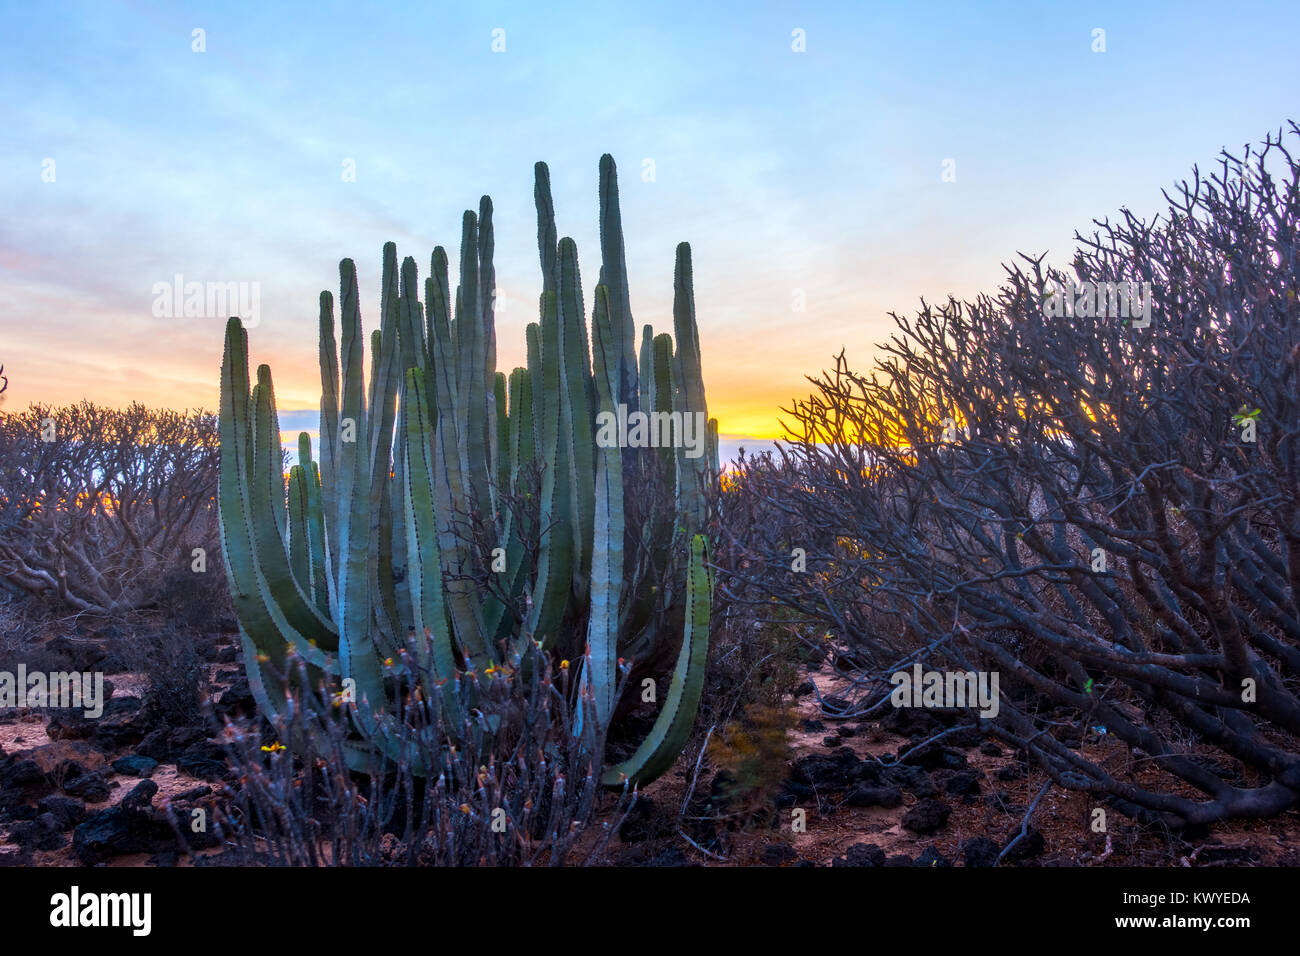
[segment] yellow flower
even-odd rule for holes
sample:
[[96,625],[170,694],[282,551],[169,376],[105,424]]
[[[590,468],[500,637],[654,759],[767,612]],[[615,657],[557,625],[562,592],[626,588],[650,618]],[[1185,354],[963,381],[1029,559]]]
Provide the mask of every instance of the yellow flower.
[[286,749],[279,741],[268,746],[263,745],[260,749],[264,752],[273,753],[285,750]]
[[569,660],[565,659],[561,661],[560,668],[563,670],[567,670],[569,667]]
[[385,659],[383,663],[385,667],[392,667],[394,664],[393,658],[390,657]]

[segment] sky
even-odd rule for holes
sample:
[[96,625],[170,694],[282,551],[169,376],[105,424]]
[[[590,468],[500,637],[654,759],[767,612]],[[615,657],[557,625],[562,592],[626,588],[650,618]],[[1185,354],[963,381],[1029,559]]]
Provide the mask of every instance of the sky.
[[455,268],[462,212],[488,193],[495,206],[498,369],[520,366],[541,283],[532,193],[534,161],[550,165],[559,232],[577,241],[588,309],[598,269],[597,162],[608,151],[618,163],[634,320],[671,332],[673,254],[679,240],[692,243],[699,334],[710,414],[718,418],[725,448],[780,435],[779,408],[809,393],[808,381],[843,349],[864,370],[893,327],[888,312],[912,312],[920,300],[991,292],[1018,251],[1069,263],[1075,231],[1126,206],[1142,216],[1162,210],[1161,190],[1298,116],[1300,3],[923,3],[384,3],[0,3],[0,358],[10,382],[5,407],[81,401],[215,409],[225,314],[169,315],[160,303],[174,283],[244,284],[253,359],[272,365],[285,430],[314,427],[319,396],[317,304],[320,289],[337,290],[338,259],[357,260],[366,330],[376,327],[382,243],[391,239],[426,272],[432,247],[444,244]]

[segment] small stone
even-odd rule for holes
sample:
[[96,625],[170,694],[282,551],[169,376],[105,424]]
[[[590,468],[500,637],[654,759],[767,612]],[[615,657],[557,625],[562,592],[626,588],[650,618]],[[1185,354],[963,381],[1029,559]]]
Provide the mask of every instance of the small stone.
[[114,761],[111,766],[115,772],[128,776],[145,778],[149,777],[158,765],[158,761],[143,755],[135,754],[122,757]]
[[777,866],[794,861],[798,858],[798,854],[793,847],[785,843],[773,843],[764,847],[761,856],[761,862],[767,866]]
[[904,815],[902,821],[903,827],[919,834],[927,834],[934,833],[945,825],[951,813],[951,807],[942,800],[928,799],[920,802]]

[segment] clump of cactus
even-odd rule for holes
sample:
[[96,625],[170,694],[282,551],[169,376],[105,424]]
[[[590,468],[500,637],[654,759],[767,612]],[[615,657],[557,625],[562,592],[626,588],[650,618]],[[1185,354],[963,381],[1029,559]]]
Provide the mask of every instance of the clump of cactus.
[[[490,734],[492,717],[481,713],[485,681],[523,679],[545,654],[556,667],[576,673],[571,729],[599,766],[622,680],[642,676],[680,649],[653,728],[631,756],[604,769],[603,784],[644,783],[668,769],[686,742],[702,689],[713,581],[707,566],[705,495],[717,472],[717,422],[707,418],[694,309],[690,247],[677,246],[673,336],[644,328],[638,356],[629,295],[614,162],[607,154],[600,161],[601,271],[594,295],[590,345],[574,241],[557,237],[547,166],[535,165],[538,239],[543,278],[539,321],[527,326],[527,367],[496,372],[492,205],[488,197],[463,217],[458,286],[451,296],[448,256],[435,247],[421,297],[415,260],[398,261],[394,243],[384,245],[379,328],[373,331],[367,378],[354,263],[340,262],[340,340],[330,292],[320,294],[321,411],[318,461],[304,432],[285,486],[271,370],[263,364],[250,382],[246,332],[237,318],[227,326],[221,385],[220,525],[250,685],[263,713],[275,723],[292,718],[297,700],[322,690],[350,708],[349,762],[366,766],[377,751],[402,766],[421,759],[431,741],[413,742],[403,716],[416,700],[446,717],[429,725],[442,735],[471,716]],[[621,407],[659,413],[662,421],[708,421],[707,454],[693,456],[681,445],[643,449],[598,439],[597,419]]]

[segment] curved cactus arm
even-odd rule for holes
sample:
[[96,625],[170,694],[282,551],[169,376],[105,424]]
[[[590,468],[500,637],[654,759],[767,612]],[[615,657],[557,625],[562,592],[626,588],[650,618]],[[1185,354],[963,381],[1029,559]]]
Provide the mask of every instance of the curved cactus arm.
[[274,407],[273,387],[269,368],[261,366],[258,371],[259,382],[253,389],[251,399],[254,473],[251,477],[249,499],[256,564],[272,598],[292,630],[307,642],[299,652],[311,663],[321,667],[323,662],[315,652],[315,647],[331,651],[337,649],[337,628],[306,596],[291,567],[285,539],[276,522],[276,515],[286,510],[283,502],[271,500],[270,495],[283,492],[281,443]]
[[[319,344],[322,392],[320,405],[319,458],[321,485],[321,500],[326,540],[327,569],[325,577],[332,583],[339,558],[337,538],[338,508],[338,483],[337,470],[339,406],[338,401],[339,378],[338,355],[334,329],[333,296],[328,290],[320,293],[320,317]],[[330,606],[334,608],[335,603],[332,598]]]
[[[508,412],[508,379],[504,372],[496,372],[494,376],[493,391],[496,410],[496,434],[494,448],[495,473],[494,479],[501,492],[509,492],[513,468],[510,453],[510,416]],[[498,515],[498,528],[502,527],[506,519],[506,515]]]
[[400,284],[395,243],[387,242],[383,248],[383,266],[381,288],[381,326],[372,336],[372,370],[368,416],[370,524],[370,547],[375,558],[371,566],[372,603],[386,656],[396,653],[405,635],[397,605],[393,575],[393,512],[392,485],[389,479],[392,469],[397,396],[401,380],[399,343],[400,307]]
[[417,659],[422,669],[431,666],[438,678],[448,678],[456,672],[455,654],[445,624],[446,614],[442,582],[434,485],[435,475],[432,451],[434,438],[432,421],[427,418],[425,371],[411,367],[406,374],[406,392],[408,400],[403,406],[402,415],[406,437],[403,498],[408,532],[408,582],[416,635],[428,635],[428,641],[419,641]]
[[570,237],[560,240],[558,252],[560,281],[559,310],[559,337],[561,422],[567,455],[564,465],[569,470],[570,524],[573,540],[573,591],[580,604],[585,601],[592,560],[592,533],[594,518],[594,459],[596,454],[593,429],[594,415],[590,401],[592,373],[588,356],[588,341],[576,245]]
[[599,164],[599,205],[601,260],[602,264],[599,282],[609,289],[611,320],[614,332],[616,349],[620,357],[621,381],[618,401],[628,406],[629,411],[637,410],[639,401],[636,360],[635,326],[632,314],[618,191],[616,164],[610,154],[603,154]]
[[457,532],[456,522],[466,520],[470,511],[470,492],[465,479],[459,428],[456,361],[457,357],[444,310],[436,306],[432,312],[433,332],[430,342],[432,381],[437,400],[427,399],[429,407],[437,412],[433,451],[436,508],[441,559],[446,581],[445,596],[450,612],[455,639],[464,652],[477,661],[489,655],[480,603],[470,576],[471,557],[466,543]]
[[[448,261],[445,249],[441,246],[436,246],[431,256],[430,276],[425,283],[426,298],[425,302],[426,342],[428,353],[426,368],[433,368],[435,341],[439,327],[443,328],[443,336],[449,336],[450,323],[451,317],[448,266]],[[454,380],[450,385],[453,392],[457,389]]]
[[308,521],[308,502],[304,468],[298,463],[290,468],[288,487],[289,520],[288,525],[289,563],[294,579],[304,594],[311,594],[311,572]]
[[648,412],[656,409],[655,398],[654,360],[653,341],[654,337],[653,328],[649,323],[643,326],[638,367],[639,399],[641,409]]
[[[396,616],[399,633],[411,627],[414,617],[408,588],[402,584],[409,573],[406,513],[401,497],[405,481],[405,446],[407,439],[405,424],[400,419],[396,430],[390,498],[392,502],[391,533],[392,577]],[[412,368],[424,369],[427,361],[422,311],[418,297],[419,291],[418,272],[414,258],[408,256],[403,261],[401,271],[401,291],[398,303],[398,366],[399,370],[398,401],[399,415],[404,415],[408,397],[406,387],[406,371]]]
[[[262,663],[267,663],[281,675],[287,672],[287,641],[312,652],[314,678],[338,671],[338,660],[310,646],[285,618],[257,561],[252,476],[253,443],[248,370],[247,335],[238,319],[232,317],[227,326],[221,378],[219,423],[221,447],[218,485],[219,523],[232,603],[245,641],[245,668],[250,680],[263,684]],[[268,698],[260,702],[271,713],[279,712],[275,701]]]
[[[526,357],[531,393],[531,413],[533,433],[531,439],[534,457],[539,457],[545,453],[545,439],[543,425],[545,402],[541,347],[541,323],[528,323],[526,330]],[[545,311],[544,302],[545,294],[543,294],[542,315]]]
[[558,291],[557,250],[557,233],[548,165],[540,161],[535,164],[535,182],[534,195],[537,217],[537,236],[540,264],[543,276],[543,285],[542,294]]
[[311,458],[310,436],[304,431],[299,438],[299,459],[305,470],[304,478],[307,497],[307,527],[311,580],[310,594],[323,617],[332,620],[331,583],[326,557],[327,553],[324,525],[324,512],[319,471],[316,464]]
[[[269,364],[260,364],[257,369],[257,384],[254,388],[252,405],[253,472],[251,476],[254,501],[267,503],[283,549],[287,533],[287,506],[283,451],[280,440],[280,428]],[[256,399],[258,386],[265,392],[266,403],[259,403]],[[271,437],[271,442],[265,444],[259,439],[264,431]]]
[[712,585],[707,565],[707,546],[704,536],[696,534],[692,540],[687,582],[686,622],[680,651],[667,697],[650,733],[630,758],[606,770],[601,779],[602,784],[619,787],[627,778],[634,785],[642,785],[654,779],[670,768],[685,746],[694,721],[703,687],[708,653],[709,621]]
[[543,473],[541,482],[539,564],[529,625],[532,636],[548,650],[555,645],[570,593],[573,574],[573,537],[569,529],[571,514],[565,434],[561,424],[561,374],[558,298],[554,292],[544,296],[546,313],[542,330],[543,412]]
[[511,469],[509,477],[510,487],[517,492],[520,488],[521,470],[531,465],[536,457],[533,423],[535,406],[531,372],[528,368],[518,367],[511,371],[509,382],[510,424],[509,450]]
[[[594,546],[591,563],[590,610],[587,639],[587,665],[583,675],[583,687],[591,691],[597,720],[602,730],[607,727],[612,714],[616,686],[620,608],[624,576],[624,521],[621,447],[615,442],[596,449],[596,470],[594,492]],[[592,334],[596,385],[600,412],[614,414],[618,383],[618,358],[610,316],[607,290],[602,284],[596,287]]]
[[493,515],[497,515],[497,528],[501,527],[498,512],[496,477],[502,470],[501,458],[505,450],[498,431],[503,426],[499,419],[504,417],[507,411],[504,401],[498,404],[496,389],[497,380],[496,361],[497,346],[495,324],[496,277],[493,260],[494,249],[493,207],[489,196],[484,195],[480,201],[477,258],[479,271],[478,282],[481,321],[480,326],[480,345],[483,357],[484,393],[486,404],[485,425],[487,448],[485,477],[491,479],[489,494]]
[[474,507],[486,521],[493,513],[489,463],[485,332],[480,301],[478,262],[478,221],[474,211],[467,210],[463,215],[456,331],[455,335],[458,365],[457,378],[460,394],[458,428],[465,479]]
[[[367,434],[366,408],[363,401],[363,334],[361,328],[355,265],[350,258],[340,262],[340,304],[342,327],[340,362],[342,377],[339,469],[341,513],[339,532],[340,559],[338,587],[339,597],[339,651],[341,674],[355,680],[358,701],[366,700],[374,707],[383,706],[386,696],[372,631],[372,612],[370,600],[370,506],[368,456],[363,443]],[[358,707],[364,727],[367,709]]]
[[[652,371],[655,381],[653,389],[654,402],[653,411],[669,415],[674,409],[674,399],[677,383],[674,369],[673,352],[674,344],[671,334],[661,333],[654,338],[652,345],[653,362]],[[675,473],[675,451],[671,448],[659,448],[658,453],[662,473],[666,480],[671,478]]]
[[[497,641],[511,638],[515,632],[518,621],[514,608],[527,583],[526,543],[527,529],[513,510],[506,510],[501,538],[506,547],[506,565],[504,591],[510,603],[494,599],[485,602],[484,615],[486,633]],[[509,376],[507,430],[502,446],[506,453],[503,458],[509,470],[501,487],[517,494],[521,491],[520,475],[522,466],[531,463],[533,458],[531,387],[527,369],[515,368]],[[507,407],[503,401],[499,407]]]
[[[673,367],[676,390],[674,410],[681,413],[683,427],[692,429],[692,439],[707,444],[707,407],[703,385],[693,291],[691,253],[689,243],[682,242],[677,247],[674,285],[674,325],[677,350],[673,360]],[[677,449],[677,469],[678,525],[690,534],[702,529],[705,521],[705,490],[710,463],[707,451],[693,458],[689,457],[685,442],[679,442]]]
[[265,655],[283,672],[285,661],[284,641],[269,610],[273,605],[264,592],[265,584],[257,569],[250,490],[252,465],[251,413],[249,385],[247,335],[238,318],[231,317],[227,325],[221,375],[219,418],[220,449],[218,489],[221,538],[231,597],[240,627],[251,635],[252,653],[245,656],[250,671],[255,667],[257,654]]

